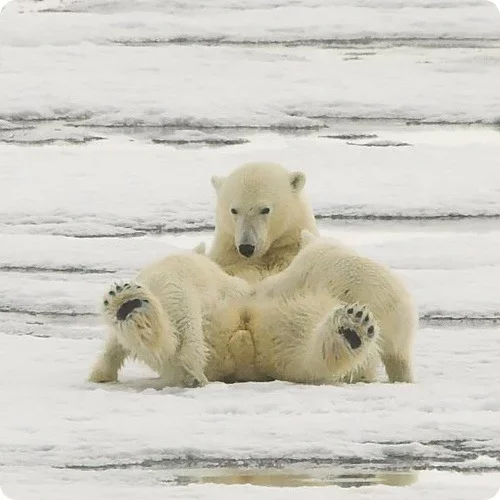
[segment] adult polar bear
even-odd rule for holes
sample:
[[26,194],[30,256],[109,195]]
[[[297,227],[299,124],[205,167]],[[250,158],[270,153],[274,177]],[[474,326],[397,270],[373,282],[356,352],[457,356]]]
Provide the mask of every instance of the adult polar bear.
[[[210,257],[231,275],[242,277],[252,284],[256,284],[264,278],[275,275],[277,279],[268,282],[275,283],[288,284],[290,294],[296,289],[297,282],[304,279],[307,273],[308,286],[318,286],[322,279],[321,272],[329,277],[328,286],[331,295],[344,302],[356,302],[374,305],[374,314],[380,325],[384,339],[381,354],[390,382],[411,382],[413,378],[411,366],[412,344],[416,322],[416,313],[408,293],[398,277],[377,263],[359,256],[345,246],[328,246],[331,250],[325,261],[321,252],[309,250],[310,263],[305,259],[299,260],[305,271],[300,276],[297,263],[288,274],[283,274],[298,253],[301,245],[301,232],[305,230],[317,237],[318,232],[312,210],[303,192],[306,178],[303,172],[289,172],[280,165],[265,163],[250,163],[239,167],[226,177],[213,177],[212,182],[217,195],[216,226]],[[378,360],[374,357],[370,363],[364,363],[360,370],[349,374],[349,381],[374,381],[377,377]],[[312,273],[315,268],[322,271]]]
[[215,234],[209,257],[223,268],[228,274],[241,277],[253,284],[265,277],[286,269],[299,250],[301,230],[307,230],[314,234],[318,234],[312,210],[303,192],[306,178],[303,172],[290,172],[281,166],[273,163],[248,163],[238,168],[226,177],[213,176],[212,181],[217,197]]
[[305,383],[335,383],[370,360],[377,352],[378,329],[372,313],[363,306],[343,303],[329,293],[327,287],[321,287],[314,291],[285,293],[270,300],[266,297],[262,300],[251,293],[250,286],[242,279],[228,275],[205,255],[183,253],[167,257],[146,267],[133,282],[112,286],[103,300],[103,311],[108,327],[109,335],[103,350],[92,370],[90,380],[96,382],[114,382],[126,358],[132,356],[146,363],[159,374],[163,385],[186,387],[204,385],[209,381],[260,381],[276,379]]

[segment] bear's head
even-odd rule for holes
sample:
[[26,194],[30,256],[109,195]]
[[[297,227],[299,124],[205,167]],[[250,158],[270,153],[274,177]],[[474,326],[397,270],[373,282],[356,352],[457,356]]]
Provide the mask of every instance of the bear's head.
[[296,232],[295,238],[297,237],[305,216],[312,217],[312,213],[302,198],[301,193],[306,181],[306,175],[301,172],[290,172],[281,166],[273,163],[251,163],[241,166],[226,177],[213,176],[211,181],[217,195],[216,230],[234,238],[234,245],[240,255],[249,259],[262,257],[274,243],[279,242],[291,231]]

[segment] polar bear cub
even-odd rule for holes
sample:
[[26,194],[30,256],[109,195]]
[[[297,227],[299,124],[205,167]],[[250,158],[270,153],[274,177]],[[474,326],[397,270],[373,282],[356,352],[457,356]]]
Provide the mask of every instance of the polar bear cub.
[[[413,344],[418,322],[418,314],[412,298],[401,280],[388,268],[370,259],[359,255],[352,249],[336,241],[317,237],[304,229],[301,235],[301,250],[286,270],[276,275],[266,278],[256,288],[257,295],[272,297],[287,294],[291,290],[307,291],[325,287],[330,295],[346,303],[358,303],[365,304],[375,317],[380,330],[379,350],[382,361],[391,382],[413,382],[412,364]],[[374,379],[374,373],[367,373],[366,379],[370,380]],[[373,365],[367,370],[375,372],[377,366]]]
[[189,387],[205,385],[208,381],[204,372],[207,359],[207,349],[203,328],[204,319],[213,312],[220,301],[243,298],[250,293],[250,286],[242,279],[228,275],[206,256],[204,244],[200,244],[193,251],[168,256],[144,268],[132,282],[113,285],[103,299],[103,316],[109,328],[109,335],[102,353],[93,368],[89,380],[95,382],[108,382],[117,380],[118,372],[127,357],[132,356],[147,364],[152,370],[158,373],[164,385]]

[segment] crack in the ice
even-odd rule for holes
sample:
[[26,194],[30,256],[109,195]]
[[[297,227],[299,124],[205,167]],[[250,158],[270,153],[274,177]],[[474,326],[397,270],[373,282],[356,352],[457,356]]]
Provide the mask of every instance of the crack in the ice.
[[250,47],[265,47],[282,46],[287,48],[302,47],[314,47],[318,48],[341,49],[363,47],[391,48],[408,46],[412,47],[441,49],[446,48],[475,48],[496,47],[500,45],[500,40],[496,38],[486,39],[488,38],[465,37],[461,38],[447,37],[375,37],[343,38],[304,38],[274,39],[245,39],[235,40],[222,35],[211,37],[190,37],[152,38],[120,39],[110,39],[100,43],[105,44],[113,44],[136,47],[176,45],[187,46],[227,46]]
[[8,265],[0,265],[0,272],[11,272],[34,273],[53,273],[76,274],[115,274],[117,270],[103,269],[98,269],[74,266],[62,267],[39,266],[31,265],[24,266]]
[[[182,456],[149,459],[133,462],[113,462],[97,464],[68,464],[57,468],[77,470],[97,471],[119,469],[134,469],[221,468],[281,469],[291,466],[317,467],[322,466],[356,466],[381,470],[402,471],[410,469],[417,470],[435,469],[445,471],[477,472],[488,471],[500,471],[500,460],[497,466],[486,466],[479,464],[467,464],[466,462],[477,459],[481,454],[496,459],[500,459],[500,450],[486,450],[466,440],[432,440],[419,444],[429,447],[428,454],[416,456],[410,452],[406,453],[393,453],[390,449],[382,450],[384,456],[376,459],[370,459],[360,456],[340,456],[325,458],[319,457],[303,458],[283,457],[235,458],[200,456],[193,454],[186,454]],[[404,442],[372,442],[381,446],[411,445],[416,443]],[[434,446],[440,446],[450,453],[449,457],[435,456]],[[476,440],[475,443],[485,444],[488,440]]]
[[16,307],[0,306],[0,313],[15,314],[23,314],[31,316],[58,317],[94,317],[98,315],[96,313],[88,312],[66,311],[38,311]]

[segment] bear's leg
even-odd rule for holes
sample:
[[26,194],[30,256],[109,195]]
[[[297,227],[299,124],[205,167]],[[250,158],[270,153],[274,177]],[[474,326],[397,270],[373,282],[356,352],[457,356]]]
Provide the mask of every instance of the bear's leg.
[[107,340],[103,351],[95,363],[89,377],[89,381],[99,383],[113,382],[118,380],[118,373],[129,353],[118,341],[114,335],[110,335]]
[[164,365],[174,356],[177,345],[177,340],[169,321],[161,305],[157,299],[147,288],[131,281],[130,283],[118,284],[113,285],[105,296],[103,303],[103,315],[117,340],[125,349],[152,368],[157,373],[161,374]]
[[192,387],[203,386],[209,383],[204,371],[207,362],[208,352],[205,342],[202,324],[202,313],[201,306],[198,299],[191,293],[183,287],[170,283],[164,293],[169,298],[168,313],[171,321],[177,333],[179,342],[176,354],[175,361],[185,373],[182,385]]
[[381,356],[390,382],[401,382],[412,383],[414,380],[412,370],[411,361],[408,356],[400,355],[402,354],[386,353],[382,352]]
[[285,300],[259,300],[249,308],[250,319],[248,326],[253,335],[256,356],[255,360],[257,372],[272,378],[301,383],[312,383],[316,384],[341,382],[344,377],[356,371],[378,354],[378,346],[379,330],[372,314],[367,308],[356,304],[345,304],[332,299],[329,294],[319,292],[296,296]]
[[361,372],[366,364],[374,363],[372,358],[378,353],[377,343],[379,334],[379,330],[373,315],[366,307],[355,303],[334,308],[324,319],[317,328],[315,333],[312,354],[321,357],[330,373],[339,380],[357,372]]
[[380,361],[380,356],[373,356],[364,363],[361,367],[342,378],[342,381],[346,383],[371,383],[377,381],[377,376],[378,368]]

